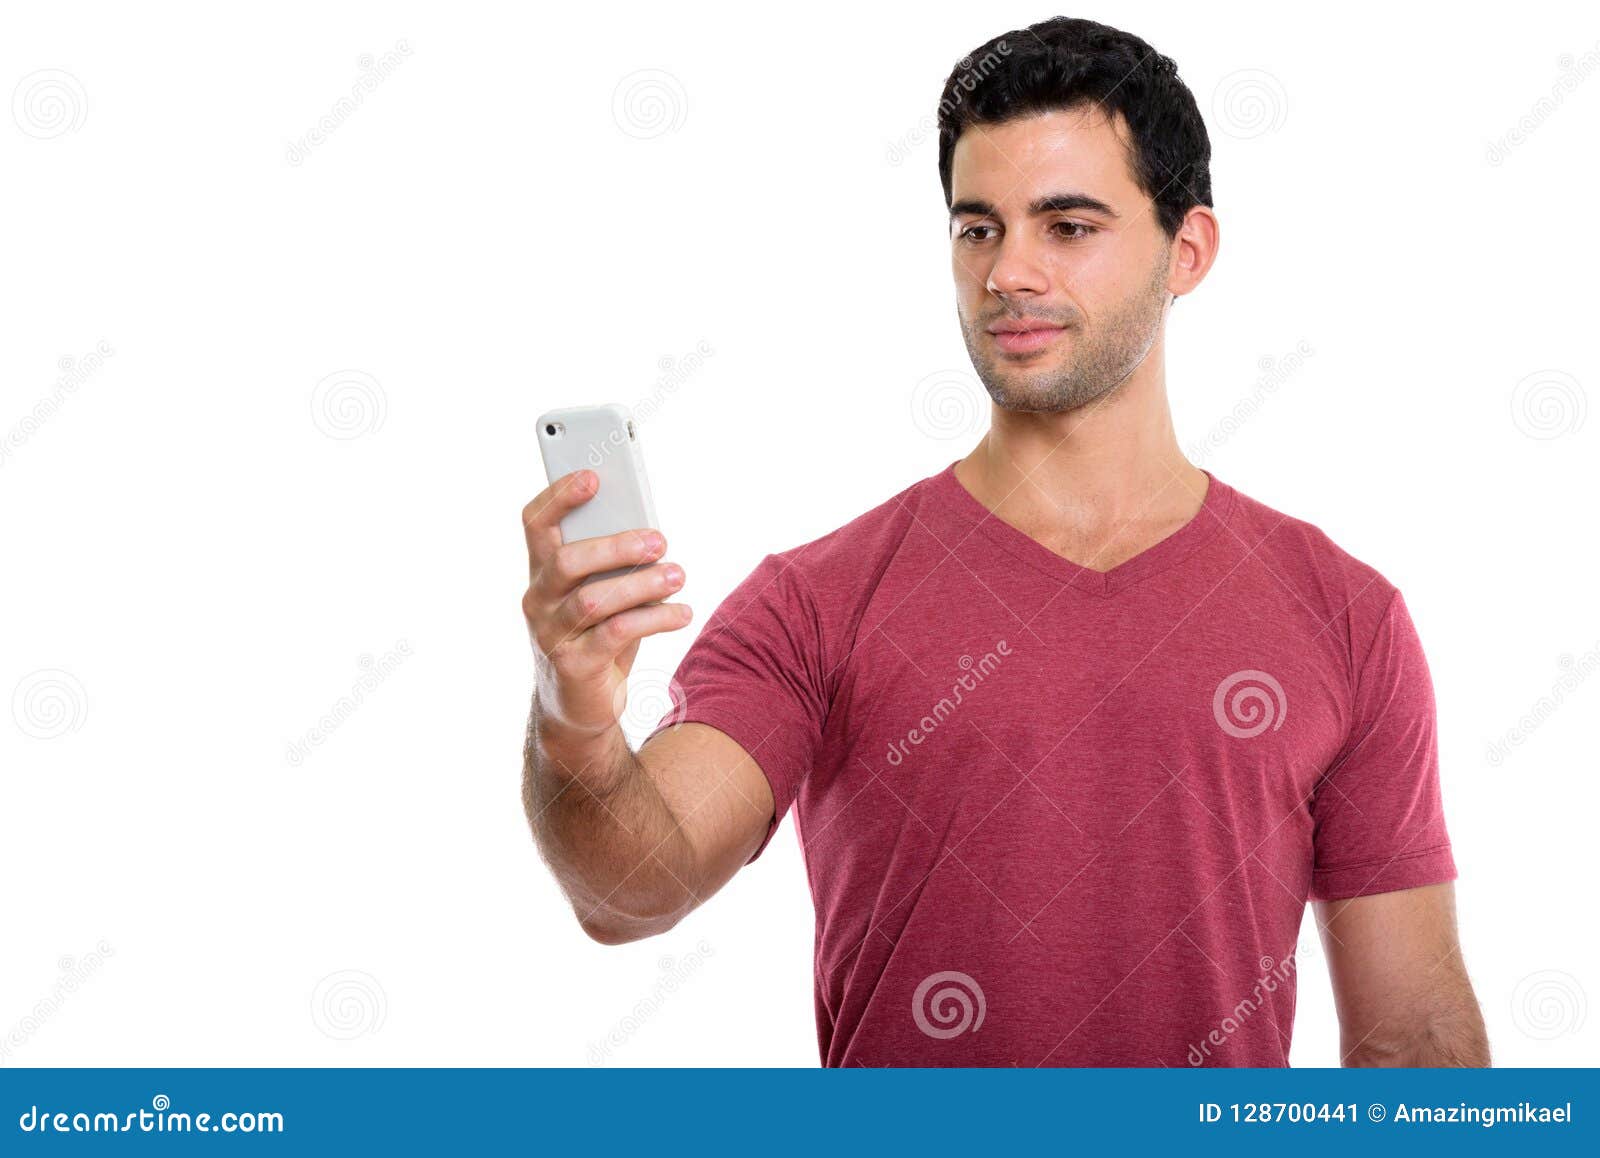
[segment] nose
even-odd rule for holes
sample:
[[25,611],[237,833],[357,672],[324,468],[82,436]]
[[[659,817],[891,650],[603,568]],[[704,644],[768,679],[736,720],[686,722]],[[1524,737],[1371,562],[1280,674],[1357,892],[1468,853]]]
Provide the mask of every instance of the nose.
[[990,293],[1000,297],[1034,294],[1042,295],[1048,291],[1048,280],[1041,264],[1029,248],[1026,239],[1019,235],[1013,235],[1002,240],[986,282],[986,287]]

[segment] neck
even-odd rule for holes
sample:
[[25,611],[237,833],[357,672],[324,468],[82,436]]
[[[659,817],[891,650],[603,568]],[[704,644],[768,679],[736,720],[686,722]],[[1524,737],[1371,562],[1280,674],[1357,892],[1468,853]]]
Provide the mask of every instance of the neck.
[[1199,511],[1209,484],[1205,473],[1188,461],[1177,444],[1166,391],[1159,343],[1130,377],[1104,397],[1072,411],[1044,413],[1011,411],[994,406],[991,428],[974,450],[955,467],[958,479],[979,501],[1006,521],[1021,528],[1089,538],[1116,526],[1157,527],[1187,520]]

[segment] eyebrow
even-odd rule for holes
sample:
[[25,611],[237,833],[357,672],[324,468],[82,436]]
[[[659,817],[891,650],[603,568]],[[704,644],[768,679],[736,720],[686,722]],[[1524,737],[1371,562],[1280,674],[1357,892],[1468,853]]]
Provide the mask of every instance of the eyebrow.
[[[1117,219],[1119,215],[1103,201],[1083,193],[1071,192],[1051,194],[1036,199],[1028,205],[1028,214],[1033,216],[1078,210],[1088,210],[1111,219]],[[968,198],[955,202],[950,208],[951,221],[960,216],[971,215],[997,217],[994,206],[985,200],[974,198]]]

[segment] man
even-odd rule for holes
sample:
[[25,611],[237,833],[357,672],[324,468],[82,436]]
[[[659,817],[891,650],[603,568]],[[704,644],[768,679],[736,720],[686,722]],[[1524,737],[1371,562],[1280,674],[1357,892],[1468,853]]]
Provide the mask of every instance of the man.
[[[1136,37],[1085,20],[1054,19],[990,41],[949,77],[940,106],[941,158],[962,333],[994,405],[992,427],[970,454],[818,540],[768,556],[713,614],[680,666],[675,708],[634,755],[616,722],[641,637],[685,626],[689,608],[669,600],[684,578],[653,531],[561,544],[557,520],[594,493],[590,471],[562,477],[523,511],[533,577],[523,605],[540,661],[526,755],[525,804],[538,844],[591,938],[614,945],[668,930],[761,852],[792,803],[817,909],[815,1010],[824,1065],[1287,1065],[1294,1010],[1296,941],[1306,900],[1313,901],[1335,985],[1345,1065],[1488,1065],[1487,1039],[1456,940],[1452,856],[1440,798],[1433,688],[1417,634],[1398,589],[1309,524],[1278,513],[1183,458],[1173,432],[1164,379],[1164,325],[1170,304],[1200,284],[1218,252],[1205,127],[1173,64]],[[649,563],[629,576],[577,585],[597,570]]]

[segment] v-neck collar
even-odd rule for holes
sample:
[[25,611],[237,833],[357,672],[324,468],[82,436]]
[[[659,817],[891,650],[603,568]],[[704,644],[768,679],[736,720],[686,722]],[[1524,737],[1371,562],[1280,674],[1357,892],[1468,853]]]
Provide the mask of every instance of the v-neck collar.
[[929,479],[937,507],[966,523],[972,533],[981,534],[1019,560],[1085,594],[1107,596],[1170,567],[1193,552],[1216,532],[1232,511],[1235,491],[1202,467],[1209,481],[1201,508],[1186,524],[1141,552],[1104,572],[1082,566],[1061,556],[1016,527],[1004,522],[968,491],[955,474],[956,461]]

